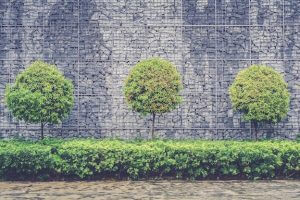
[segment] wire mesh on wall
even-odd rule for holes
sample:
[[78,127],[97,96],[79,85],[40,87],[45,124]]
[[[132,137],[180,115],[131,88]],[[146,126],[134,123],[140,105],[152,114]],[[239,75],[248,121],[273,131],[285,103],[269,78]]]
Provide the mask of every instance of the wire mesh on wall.
[[268,124],[260,127],[262,136],[293,137],[300,132],[300,27],[300,0],[270,0],[266,1],[254,0],[137,0],[54,0],[41,1],[21,0],[8,1],[0,0],[0,137],[22,136],[35,138],[40,127],[14,120],[5,106],[3,98],[5,85],[14,81],[15,76],[34,60],[40,59],[56,64],[67,77],[73,80],[76,89],[75,94],[76,100],[74,108],[69,118],[60,125],[49,125],[46,132],[50,136],[75,137],[117,137],[128,138],[148,136],[150,117],[142,117],[128,109],[122,93],[123,82],[132,66],[140,60],[153,56],[161,56],[174,62],[181,73],[185,88],[183,92],[184,102],[177,110],[158,117],[157,132],[161,137],[180,138],[249,138],[251,131],[250,124],[243,121],[240,114],[233,111],[228,96],[228,88],[238,71],[252,64],[260,63],[269,65],[284,74],[292,94],[291,109],[286,120],[276,125]]

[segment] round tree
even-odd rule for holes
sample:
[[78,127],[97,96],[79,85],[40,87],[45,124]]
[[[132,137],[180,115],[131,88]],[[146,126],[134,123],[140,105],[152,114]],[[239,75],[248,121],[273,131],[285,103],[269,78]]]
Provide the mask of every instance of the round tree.
[[234,110],[242,112],[244,120],[251,121],[251,126],[254,127],[255,133],[257,139],[257,130],[259,122],[271,122],[276,123],[286,117],[289,110],[290,96],[287,85],[282,75],[273,69],[273,68],[261,65],[253,65],[239,72],[229,90],[230,97]]
[[151,58],[140,62],[135,66],[134,66],[125,82],[124,92],[125,94],[126,100],[130,107],[135,111],[140,113],[144,115],[151,114],[152,116],[152,139],[154,136],[155,118],[157,114],[162,114],[171,111],[176,108],[176,106],[182,102],[182,98],[179,93],[183,88],[180,75],[173,64],[166,60],[159,58]]
[[67,117],[71,110],[74,103],[73,90],[73,85],[71,81],[65,78],[61,72],[54,66],[41,61],[35,61],[24,71],[19,74],[16,78],[15,83],[6,87],[5,100],[6,104],[13,115],[15,117],[20,120],[23,120],[28,123],[40,123],[41,127],[41,138],[44,138],[43,132],[44,126],[48,123],[53,124],[57,124]]

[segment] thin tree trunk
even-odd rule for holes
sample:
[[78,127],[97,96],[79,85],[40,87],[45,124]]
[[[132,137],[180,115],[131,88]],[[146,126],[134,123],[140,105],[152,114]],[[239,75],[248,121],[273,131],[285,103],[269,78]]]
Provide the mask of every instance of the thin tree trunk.
[[152,132],[151,130],[152,137],[151,135],[152,138],[150,139],[154,139],[155,123],[155,113],[153,113],[152,116]]
[[43,141],[44,137],[44,124],[45,123],[41,122],[41,138]]
[[253,121],[251,119],[250,124],[250,139],[253,139]]
[[255,138],[257,141],[258,137],[258,123],[256,122],[254,123],[255,127]]
[[259,122],[255,121],[250,122],[252,123],[254,131],[255,136],[255,140],[259,139],[258,138],[258,123]]

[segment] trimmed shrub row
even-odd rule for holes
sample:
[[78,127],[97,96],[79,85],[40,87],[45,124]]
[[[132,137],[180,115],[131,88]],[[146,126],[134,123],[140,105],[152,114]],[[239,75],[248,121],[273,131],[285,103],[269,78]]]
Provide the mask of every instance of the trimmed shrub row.
[[20,141],[0,141],[0,179],[7,180],[71,180],[112,178],[117,179],[148,179],[157,178],[194,179],[198,180],[205,179],[261,179],[284,178],[300,178],[300,143],[295,141],[261,141],[257,142],[243,141],[174,141],[170,140],[164,141],[159,140],[155,141],[132,141],[106,140],[89,140],[46,140],[38,142]]

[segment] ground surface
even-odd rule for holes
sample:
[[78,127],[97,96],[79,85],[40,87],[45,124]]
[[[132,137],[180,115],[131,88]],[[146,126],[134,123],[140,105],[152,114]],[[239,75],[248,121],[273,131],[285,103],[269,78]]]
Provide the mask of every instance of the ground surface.
[[227,182],[219,181],[190,182],[180,181],[139,181],[135,182],[125,181],[120,182],[108,181],[101,182],[51,182],[41,183],[19,182],[0,182],[0,200],[13,199],[86,199],[171,199],[175,200],[192,199],[204,199],[208,200],[213,199],[253,199],[257,200],[260,199],[264,200],[269,199],[300,199],[300,181],[260,181],[256,182],[246,181],[231,181]]

